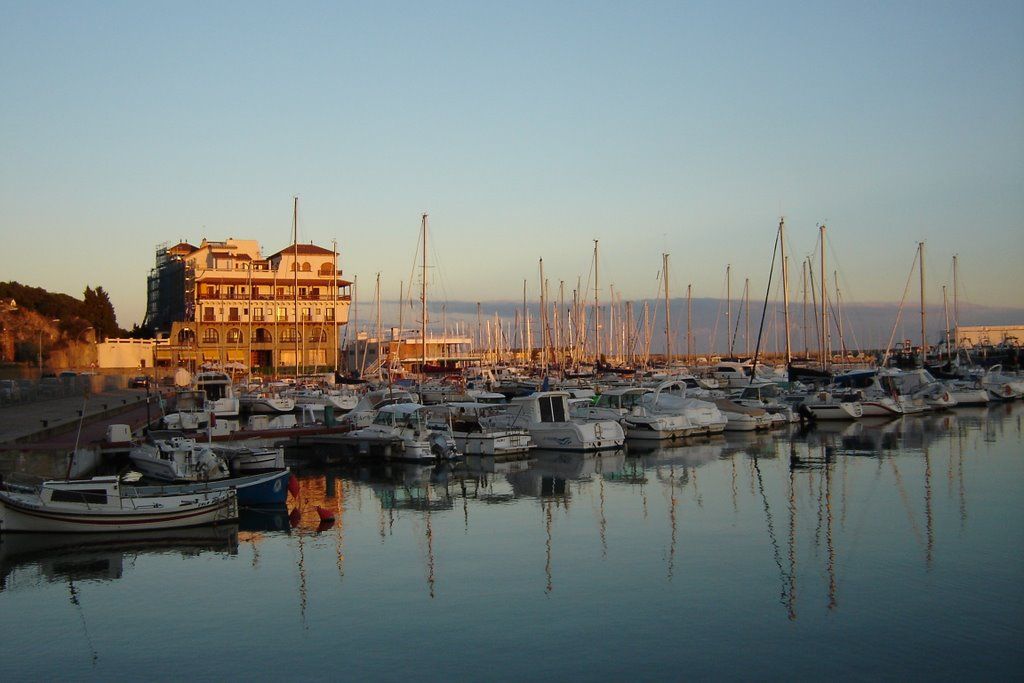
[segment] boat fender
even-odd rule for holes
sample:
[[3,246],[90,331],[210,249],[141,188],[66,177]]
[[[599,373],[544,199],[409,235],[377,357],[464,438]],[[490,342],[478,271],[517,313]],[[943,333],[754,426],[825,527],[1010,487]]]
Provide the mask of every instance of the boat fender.
[[603,435],[603,429],[601,423],[595,423],[594,428],[594,433],[596,438],[601,439]]

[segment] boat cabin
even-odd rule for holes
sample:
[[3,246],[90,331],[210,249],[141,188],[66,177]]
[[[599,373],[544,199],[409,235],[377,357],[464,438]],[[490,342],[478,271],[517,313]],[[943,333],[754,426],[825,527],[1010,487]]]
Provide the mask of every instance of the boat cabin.
[[58,503],[80,503],[86,505],[105,505],[111,500],[116,500],[120,499],[119,484],[119,478],[115,476],[99,477],[86,480],[48,481],[43,483],[40,493],[40,500],[44,505],[51,502]]

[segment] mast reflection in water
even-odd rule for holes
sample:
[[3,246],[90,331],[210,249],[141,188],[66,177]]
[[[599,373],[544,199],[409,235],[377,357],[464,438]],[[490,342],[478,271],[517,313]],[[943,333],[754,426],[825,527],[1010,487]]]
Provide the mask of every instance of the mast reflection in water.
[[587,677],[638,676],[656,678],[691,676],[825,677],[1011,675],[1022,669],[1024,570],[1018,555],[1024,536],[1021,403],[931,415],[702,439],[680,446],[589,455],[535,452],[528,461],[498,462],[482,457],[443,467],[358,462],[331,470],[298,472],[299,494],[286,509],[248,511],[237,528],[188,530],[168,538],[4,536],[0,545],[0,605],[6,678],[119,677],[151,671],[199,672],[205,677],[313,676],[329,670],[358,678],[464,677],[465,657],[424,656],[425,652],[471,653],[486,678]]

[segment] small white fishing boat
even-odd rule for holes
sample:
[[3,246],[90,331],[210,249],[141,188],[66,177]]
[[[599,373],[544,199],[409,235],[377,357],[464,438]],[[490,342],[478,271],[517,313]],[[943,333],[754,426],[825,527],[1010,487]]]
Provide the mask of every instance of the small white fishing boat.
[[123,495],[119,477],[98,477],[86,480],[47,481],[37,488],[8,486],[0,491],[0,532],[103,532],[166,529],[232,522],[238,519],[237,497],[234,489],[166,495],[138,496]]

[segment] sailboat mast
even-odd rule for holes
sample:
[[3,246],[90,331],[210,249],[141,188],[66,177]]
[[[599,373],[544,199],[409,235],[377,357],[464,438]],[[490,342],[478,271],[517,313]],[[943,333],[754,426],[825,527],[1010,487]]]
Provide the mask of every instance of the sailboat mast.
[[943,297],[943,305],[945,324],[945,351],[946,359],[950,360],[950,340],[949,319],[949,315],[946,285],[942,285]]
[[595,334],[595,363],[600,361],[601,351],[600,322],[599,293],[598,270],[598,240],[594,239],[594,271],[595,275],[594,298],[594,312]]
[[555,341],[555,345],[558,356],[558,366],[561,370],[563,376],[565,373],[565,351],[564,347],[565,341],[563,338],[565,334],[562,330],[563,322],[563,315],[565,311],[565,280],[558,280],[558,337]]
[[837,303],[837,309],[836,313],[837,317],[837,327],[841,345],[843,362],[846,360],[846,352],[847,352],[843,330],[842,303],[837,271],[834,270],[834,279]]
[[[400,281],[399,314],[399,322],[397,334],[397,342],[394,349],[394,354],[389,363],[389,383],[391,380],[391,368],[394,367],[399,370],[401,369],[401,355],[402,333],[404,321],[404,281]],[[391,342],[396,342],[395,335],[392,335]]]
[[828,321],[826,297],[827,291],[826,250],[826,227],[824,224],[820,226],[820,254],[821,268],[820,272],[821,292],[821,361],[823,370],[828,370],[828,360],[827,356],[829,351],[828,336]]
[[731,326],[731,264],[727,264],[726,274],[727,278],[727,305],[726,316],[727,322],[726,326],[728,354],[732,358],[733,350],[733,346]]
[[924,250],[925,243],[922,240],[919,244],[919,263],[920,285],[920,295],[921,337],[921,349],[922,367],[927,361],[926,315],[925,280],[925,266],[924,259],[925,255]]
[[543,263],[543,259],[539,258],[539,265],[540,287],[540,318],[539,322],[541,326],[542,367],[545,374],[547,374],[548,364],[547,324],[546,296]]
[[423,250],[422,263],[421,304],[421,376],[425,376],[427,355],[427,327],[428,323],[427,312],[427,250],[428,228],[428,213],[423,213],[421,217],[422,243]]
[[953,306],[954,346],[958,355],[959,347],[959,319],[958,296],[958,255],[953,255]]
[[804,355],[806,361],[809,357],[808,324],[807,318],[808,306],[808,278],[807,276],[808,264],[806,259],[802,261],[802,288],[803,294],[802,319]]
[[375,299],[376,311],[376,330],[377,346],[376,353],[377,379],[381,378],[383,354],[382,347],[382,331],[381,308],[380,271],[376,275]]
[[665,329],[666,351],[666,367],[670,367],[672,358],[671,347],[671,325],[670,310],[669,287],[669,253],[663,253],[663,270],[665,309]]
[[692,284],[688,284],[687,289],[687,352],[688,360],[692,362],[693,357],[692,340],[693,342],[692,325]]
[[789,298],[788,280],[789,278],[788,257],[785,252],[784,218],[780,218],[779,227],[779,237],[780,241],[783,266],[782,279],[783,287],[784,309],[785,345],[785,354],[787,366],[791,363],[792,358],[790,333],[789,310],[788,306]]
[[334,297],[332,302],[333,310],[334,346],[334,367],[335,373],[339,373],[340,349],[340,327],[338,313],[338,302],[340,293],[338,283],[338,259],[337,240],[332,240],[333,248],[333,273],[332,277]]
[[299,354],[299,340],[302,335],[298,333],[298,268],[299,270],[298,257],[297,220],[297,214],[298,196],[293,196],[293,262],[292,266],[293,272],[293,309],[294,323],[296,334],[294,343],[295,363],[295,377],[298,378],[299,374],[300,359]]
[[746,356],[749,356],[749,282],[749,278],[745,278],[744,293],[745,328],[744,345],[744,351]]

